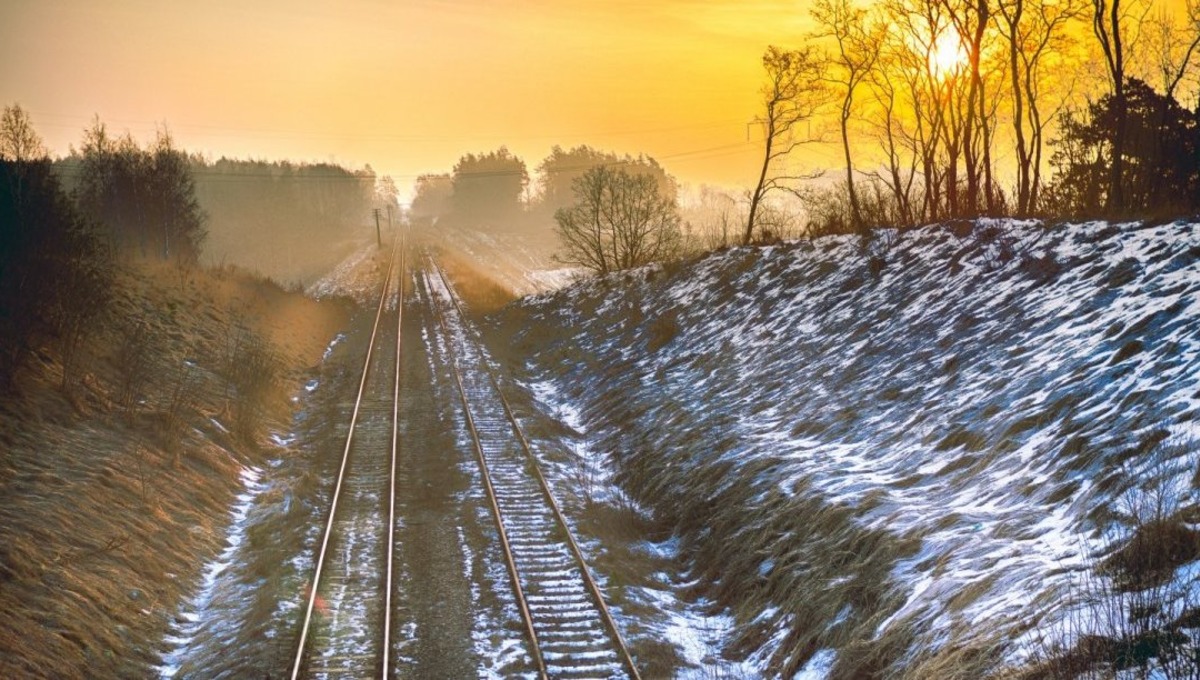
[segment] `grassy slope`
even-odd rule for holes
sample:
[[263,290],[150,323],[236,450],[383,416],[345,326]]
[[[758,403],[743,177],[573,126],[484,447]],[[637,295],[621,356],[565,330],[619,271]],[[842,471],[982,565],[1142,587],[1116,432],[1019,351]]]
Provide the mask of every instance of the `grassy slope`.
[[[203,561],[220,550],[230,501],[238,489],[241,466],[257,460],[258,446],[230,435],[238,411],[227,400],[218,362],[232,325],[240,321],[271,343],[282,359],[283,374],[266,401],[265,426],[288,422],[288,399],[300,379],[319,359],[333,333],[344,324],[346,311],[335,302],[318,303],[235,271],[195,272],[185,281],[174,268],[144,263],[120,275],[115,324],[144,320],[139,333],[149,335],[154,368],[142,402],[129,414],[115,404],[119,374],[113,360],[120,340],[112,330],[95,337],[84,383],[67,393],[57,388],[60,368],[52,349],[43,350],[43,361],[24,374],[18,393],[0,405],[0,599],[0,677],[145,677],[158,659],[158,646],[179,601],[194,584]],[[169,428],[165,418],[187,360],[194,362],[180,425]]]
[[[1035,652],[1028,625],[1041,617],[1041,633],[1090,618],[1062,605],[1102,557],[1160,515],[1179,539],[1142,574],[1116,574],[1116,581],[1179,584],[1200,552],[1200,537],[1185,521],[1196,505],[1196,417],[1200,409],[1200,238],[1194,225],[1056,226],[982,224],[921,229],[901,234],[870,258],[852,238],[833,238],[762,249],[734,249],[668,272],[644,271],[583,285],[516,305],[502,320],[508,341],[528,358],[532,377],[553,379],[581,410],[598,449],[615,452],[626,487],[677,529],[707,593],[740,622],[726,654],[759,660],[765,671],[787,677],[804,667],[847,679],[908,671],[918,678],[978,673]],[[1191,597],[1190,581],[1169,597]],[[1122,560],[1108,559],[1110,576]],[[1125,560],[1144,571],[1146,560]]]

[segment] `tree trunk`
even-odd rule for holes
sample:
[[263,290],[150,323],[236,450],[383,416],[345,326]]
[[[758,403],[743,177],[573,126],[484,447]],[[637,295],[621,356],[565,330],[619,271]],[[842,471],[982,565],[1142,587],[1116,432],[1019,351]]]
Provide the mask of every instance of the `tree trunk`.
[[844,102],[840,121],[844,155],[844,159],[846,166],[846,176],[848,193],[851,209],[852,226],[856,233],[863,232],[864,227],[854,182],[849,139],[848,134],[848,125],[850,98],[848,94]]
[[[743,239],[743,244],[748,245],[752,242],[757,212],[764,192],[772,154],[774,131],[772,121],[768,121],[768,133],[765,140],[766,146],[763,162],[757,184],[752,193],[746,228]],[[769,118],[774,115],[769,110]]]
[[1030,155],[1026,142],[1024,131],[1024,107],[1022,81],[1019,67],[1020,27],[1024,4],[1024,0],[1015,0],[1012,18],[1009,22],[1010,30],[1009,56],[1013,97],[1013,122],[1015,137],[1015,146],[1017,154],[1017,214],[1022,217],[1029,213],[1030,205]]

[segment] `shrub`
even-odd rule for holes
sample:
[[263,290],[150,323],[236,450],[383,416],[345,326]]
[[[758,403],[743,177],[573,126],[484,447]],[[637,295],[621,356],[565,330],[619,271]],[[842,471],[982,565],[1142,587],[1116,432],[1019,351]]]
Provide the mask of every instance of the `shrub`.
[[1195,519],[1194,490],[1186,472],[1196,466],[1198,448],[1195,441],[1164,441],[1160,429],[1150,433],[1128,473],[1131,488],[1119,504],[1116,516],[1123,525],[1125,535],[1111,542],[1106,555],[1095,559],[1062,605],[1068,616],[1047,630],[1037,632],[1029,654],[1032,662],[1021,677],[1051,680],[1084,677],[1111,677],[1120,672],[1130,673],[1127,677],[1200,678],[1196,633],[1200,625],[1200,600],[1196,592],[1196,577],[1179,568],[1200,560],[1200,533],[1187,526]]
[[282,364],[281,359],[268,341],[252,331],[240,327],[227,355],[224,370],[228,389],[232,388],[234,394],[233,409],[235,414],[234,433],[246,443],[253,443],[270,395],[278,379]]

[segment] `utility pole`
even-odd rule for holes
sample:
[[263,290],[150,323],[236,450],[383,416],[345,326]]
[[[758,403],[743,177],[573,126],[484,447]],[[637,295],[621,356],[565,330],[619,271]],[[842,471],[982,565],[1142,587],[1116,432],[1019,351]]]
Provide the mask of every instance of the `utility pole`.
[[390,231],[394,229],[393,225],[392,214],[392,206],[389,202],[386,207],[387,207],[388,222]]
[[380,208],[375,208],[373,212],[374,214],[375,221],[377,233],[377,247],[381,248],[382,246],[381,242],[380,227]]

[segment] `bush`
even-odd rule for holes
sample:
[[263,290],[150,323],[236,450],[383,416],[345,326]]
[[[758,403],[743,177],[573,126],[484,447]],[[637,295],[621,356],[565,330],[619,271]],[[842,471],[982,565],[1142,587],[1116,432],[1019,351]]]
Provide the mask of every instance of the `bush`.
[[134,408],[144,396],[145,389],[154,371],[154,356],[153,352],[156,342],[151,326],[143,320],[127,319],[118,330],[119,336],[114,361],[118,376],[117,393],[117,403],[127,414],[131,414]]
[[247,443],[253,443],[269,398],[281,371],[282,361],[268,341],[252,331],[241,329],[227,358],[224,370],[228,384],[234,391],[235,434]]
[[[847,185],[844,181],[822,189],[810,189],[804,192],[804,201],[808,218],[807,233],[811,236],[857,233],[853,221]],[[860,214],[866,230],[883,227],[895,227],[900,228],[908,226],[904,210],[882,182],[876,180],[856,183]]]
[[1197,631],[1200,627],[1200,598],[1196,595],[1197,580],[1184,567],[1200,560],[1200,533],[1188,526],[1195,520],[1194,487],[1187,472],[1197,466],[1197,442],[1166,440],[1155,430],[1138,449],[1128,473],[1131,487],[1116,512],[1124,535],[1111,542],[1105,555],[1095,559],[1077,587],[1060,605],[1068,612],[1065,619],[1036,635],[1029,654],[1032,663],[1021,677],[1051,680],[1084,677],[1111,677],[1122,671],[1130,677],[1200,678]]

